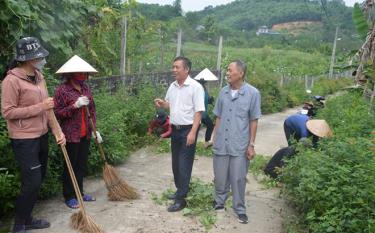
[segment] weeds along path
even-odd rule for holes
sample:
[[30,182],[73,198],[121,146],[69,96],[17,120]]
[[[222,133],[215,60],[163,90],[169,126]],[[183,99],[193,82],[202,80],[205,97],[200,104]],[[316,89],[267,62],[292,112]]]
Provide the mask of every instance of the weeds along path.
[[[159,195],[168,188],[174,188],[171,167],[171,159],[169,154],[156,154],[154,147],[148,147],[140,150],[133,154],[126,162],[116,168],[125,180],[139,189],[142,197],[138,200],[123,202],[109,202],[106,197],[107,191],[102,180],[98,178],[85,179],[86,192],[92,194],[97,198],[97,202],[86,203],[87,213],[99,224],[103,226],[107,233],[148,233],[205,232],[204,228],[199,222],[197,218],[183,216],[181,212],[175,213],[166,212],[166,206],[155,204],[151,197],[151,192]],[[266,189],[249,173],[246,194],[248,210],[249,224],[245,225],[238,223],[231,208],[222,213],[218,213],[218,220],[210,232],[241,233],[282,233],[282,217],[286,208],[283,200],[279,198],[279,189]],[[257,154],[271,155],[282,146],[286,145],[282,125],[286,116],[297,111],[292,109],[285,112],[263,116],[259,123],[258,134],[256,142]],[[37,204],[35,216],[47,218],[51,223],[51,228],[37,232],[52,233],[65,233],[74,232],[69,225],[71,215],[74,211],[66,207],[61,196]],[[194,164],[193,175],[206,182],[212,182],[213,178],[212,163],[212,158],[198,156]],[[203,140],[203,132],[201,132],[198,140]]]

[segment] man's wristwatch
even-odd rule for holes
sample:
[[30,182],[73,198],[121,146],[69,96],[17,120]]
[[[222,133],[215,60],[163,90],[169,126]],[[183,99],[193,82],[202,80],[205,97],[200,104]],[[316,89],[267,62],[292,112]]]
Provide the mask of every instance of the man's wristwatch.
[[254,148],[255,146],[255,144],[254,143],[250,143],[249,146]]

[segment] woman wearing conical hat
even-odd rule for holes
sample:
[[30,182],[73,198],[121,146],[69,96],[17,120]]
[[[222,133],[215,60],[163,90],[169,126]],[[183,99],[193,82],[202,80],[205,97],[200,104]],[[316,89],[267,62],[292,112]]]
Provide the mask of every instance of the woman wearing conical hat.
[[[63,82],[55,89],[55,112],[61,126],[62,130],[66,136],[67,144],[66,146],[73,169],[84,201],[95,201],[95,198],[88,194],[84,194],[83,187],[83,178],[86,171],[90,141],[93,131],[89,123],[90,119],[87,113],[87,108],[95,126],[96,124],[96,114],[94,100],[90,88],[86,83],[89,73],[96,73],[96,70],[79,56],[75,55],[62,66],[56,73],[62,75]],[[73,186],[65,163],[64,165],[63,178],[63,195],[67,206],[74,209],[80,207],[76,198]],[[98,141],[102,142],[99,132],[96,132]]]
[[7,122],[7,126],[12,148],[17,162],[19,164],[21,177],[21,191],[17,198],[15,205],[15,219],[12,233],[25,233],[26,230],[47,228],[51,225],[46,220],[32,218],[32,211],[36,203],[41,185],[47,171],[48,151],[48,125],[50,125],[55,136],[58,144],[65,144],[65,136],[59,133],[61,131],[59,127],[51,123],[51,119],[47,113],[53,109],[54,105],[53,99],[48,97],[45,81],[41,71],[46,62],[45,58],[49,55],[48,51],[44,49],[37,38],[33,37],[26,37],[17,41],[16,46],[16,56],[14,60],[7,68],[7,70],[3,76],[1,98],[2,115]]

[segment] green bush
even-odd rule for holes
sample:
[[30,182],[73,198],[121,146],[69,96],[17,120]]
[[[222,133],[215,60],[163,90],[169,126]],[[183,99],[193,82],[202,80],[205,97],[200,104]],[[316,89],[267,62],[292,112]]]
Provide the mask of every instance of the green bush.
[[15,190],[19,190],[19,183],[17,182],[18,178],[14,175],[9,173],[9,171],[5,168],[0,168],[0,197],[2,205],[1,207],[4,212],[10,210],[14,208],[14,200],[16,196],[16,194]]
[[283,170],[281,179],[284,184],[283,193],[297,208],[301,214],[301,219],[310,232],[362,232],[366,233],[375,232],[375,162],[372,140],[369,132],[375,129],[374,113],[368,113],[368,104],[359,93],[349,93],[335,98],[327,103],[327,107],[320,112],[318,118],[323,118],[327,120],[334,132],[334,136],[320,141],[317,149],[301,149],[298,155],[288,161],[287,165]]

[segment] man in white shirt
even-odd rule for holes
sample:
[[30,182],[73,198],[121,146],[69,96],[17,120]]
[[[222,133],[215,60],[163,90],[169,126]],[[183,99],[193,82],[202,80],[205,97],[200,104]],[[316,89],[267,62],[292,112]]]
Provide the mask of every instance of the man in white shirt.
[[172,126],[171,142],[172,160],[172,167],[175,185],[177,190],[175,194],[169,198],[175,200],[174,204],[168,207],[168,212],[175,212],[183,209],[186,205],[185,199],[188,192],[195,152],[197,136],[201,119],[202,112],[205,111],[204,102],[204,91],[201,85],[196,81],[192,79],[189,75],[191,68],[191,62],[188,58],[182,57],[176,57],[174,61],[172,70],[175,80],[170,86],[166,95],[165,100],[159,99],[154,99],[155,105],[159,108],[170,108],[170,119]]

